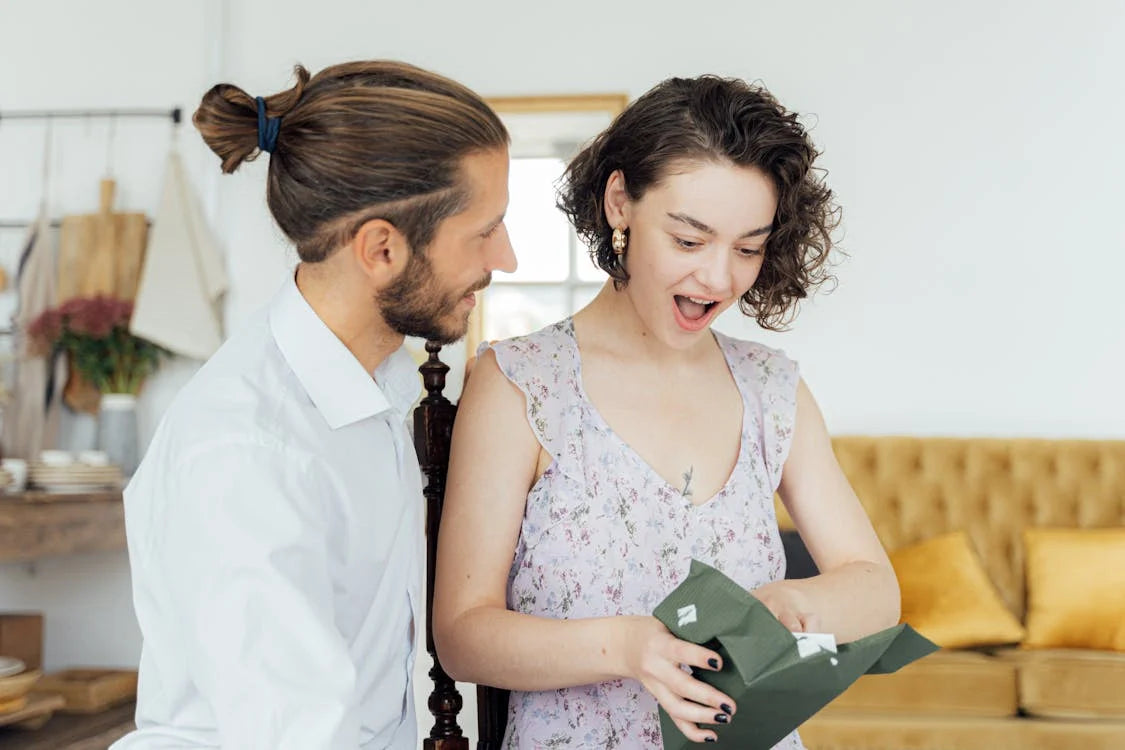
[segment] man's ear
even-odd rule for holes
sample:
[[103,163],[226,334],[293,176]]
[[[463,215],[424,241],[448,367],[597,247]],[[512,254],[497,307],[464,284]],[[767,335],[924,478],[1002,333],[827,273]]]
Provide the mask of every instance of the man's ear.
[[622,170],[615,170],[608,179],[605,188],[603,199],[604,212],[609,226],[613,228],[628,228],[630,218],[631,202],[627,190],[624,176]]
[[405,267],[409,258],[410,250],[405,238],[391,223],[383,219],[372,219],[361,225],[350,243],[350,250],[356,263],[375,286],[382,287],[399,274]]

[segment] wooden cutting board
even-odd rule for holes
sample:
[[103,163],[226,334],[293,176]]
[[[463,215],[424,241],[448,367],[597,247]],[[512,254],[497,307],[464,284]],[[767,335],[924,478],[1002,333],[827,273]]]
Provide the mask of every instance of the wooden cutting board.
[[104,669],[72,669],[46,675],[36,686],[36,691],[51,692],[62,695],[65,701],[65,705],[62,710],[67,713],[96,713],[118,704],[131,700],[136,696],[138,677],[137,671]]
[[16,675],[0,678],[0,701],[11,700],[27,694],[43,676],[39,670],[29,670]]
[[113,213],[116,184],[113,179],[102,179],[100,186],[99,211],[95,214],[67,216],[63,218],[59,242],[57,299],[60,303],[74,297],[102,294],[115,296],[130,301],[135,299],[139,276],[147,241],[148,223],[144,213]]
[[17,697],[3,700],[0,700],[0,715],[15,712],[21,710],[26,707],[28,700],[27,695],[22,695]]
[[22,728],[35,729],[42,727],[55,711],[63,707],[65,702],[62,696],[54,693],[33,693],[28,696],[27,704],[20,710],[0,715],[0,726],[14,725]]
[[[148,223],[144,213],[116,213],[112,211],[116,188],[114,179],[102,179],[100,186],[99,212],[95,214],[63,217],[59,241],[57,297],[58,304],[76,297],[87,297],[101,294],[114,296],[131,302],[135,297],[147,242]],[[71,363],[63,399],[74,411],[97,414],[101,395],[95,387],[79,375]]]

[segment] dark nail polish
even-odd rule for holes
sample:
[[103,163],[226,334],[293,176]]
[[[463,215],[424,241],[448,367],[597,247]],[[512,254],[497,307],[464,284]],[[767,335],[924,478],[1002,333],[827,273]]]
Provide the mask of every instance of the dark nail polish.
[[733,714],[733,708],[728,704],[724,703],[720,705],[722,711],[728,714]]
[[715,719],[716,723],[725,724],[729,722],[730,717],[726,713],[715,714]]
[[718,659],[714,658],[709,658],[707,664],[713,669],[719,669],[719,663]]
[[717,741],[715,737],[710,735],[705,737],[705,742],[712,742],[712,743]]

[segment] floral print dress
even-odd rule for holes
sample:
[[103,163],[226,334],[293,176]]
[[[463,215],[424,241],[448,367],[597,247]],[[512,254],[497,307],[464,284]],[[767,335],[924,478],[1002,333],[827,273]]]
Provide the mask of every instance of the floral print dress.
[[[741,447],[729,480],[712,498],[696,506],[666,481],[606,424],[583,390],[580,358],[571,318],[532,334],[491,345],[501,370],[525,395],[528,421],[541,445],[555,459],[530,491],[508,583],[507,605],[516,612],[557,619],[651,614],[658,603],[686,577],[692,557],[717,568],[749,590],[783,577],[786,564],[772,501],[792,439],[799,376],[795,363],[771,348],[714,333],[743,399]],[[541,692],[511,692],[505,748],[607,748],[660,750],[662,742],[657,703],[638,681],[622,680]],[[775,747],[798,750],[804,748],[795,732]]]

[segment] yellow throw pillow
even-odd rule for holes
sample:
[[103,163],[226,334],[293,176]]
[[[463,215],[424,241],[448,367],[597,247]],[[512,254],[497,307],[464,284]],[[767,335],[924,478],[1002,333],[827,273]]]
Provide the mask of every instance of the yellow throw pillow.
[[946,648],[959,648],[1016,643],[1023,639],[1024,631],[1019,621],[1006,607],[988,576],[966,533],[957,530],[893,552],[890,558],[899,581],[902,598],[902,620],[939,645]]
[[1105,529],[1027,529],[1024,533],[1027,598],[1027,638],[1024,645],[1035,648],[1082,648],[1125,651],[1125,528]]

